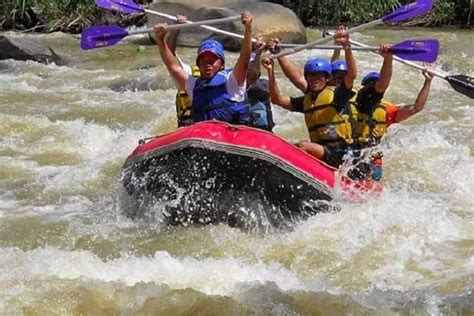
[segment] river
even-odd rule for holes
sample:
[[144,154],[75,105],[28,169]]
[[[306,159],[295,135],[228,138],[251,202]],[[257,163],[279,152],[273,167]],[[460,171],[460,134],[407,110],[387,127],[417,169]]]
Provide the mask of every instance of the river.
[[[13,37],[35,37],[69,60],[66,67],[10,60],[0,62],[0,315],[180,315],[241,315],[250,314],[273,315],[466,315],[474,312],[474,157],[474,101],[456,92],[442,79],[434,79],[429,100],[424,111],[403,124],[392,126],[382,144],[385,154],[385,190],[379,198],[362,203],[339,201],[341,209],[338,213],[319,214],[297,225],[294,230],[263,233],[244,231],[223,225],[200,227],[164,227],[158,223],[129,219],[122,214],[118,196],[122,163],[141,138],[171,131],[176,128],[174,100],[175,89],[153,45],[137,49],[137,38],[112,47],[85,52],[80,50],[78,37],[66,34],[30,35],[8,32]],[[407,38],[437,38],[442,47],[436,67],[451,74],[474,74],[474,31],[434,29],[391,29],[366,30],[352,38],[371,45],[381,41],[398,42]],[[389,99],[401,103],[414,102],[424,77],[417,71],[395,62]],[[274,107],[277,134],[291,141],[307,138],[303,117]],[[359,51],[356,55],[360,74],[380,68],[381,57]],[[278,73],[279,81],[284,93],[296,96],[298,92]],[[195,48],[178,48],[183,59],[191,62],[195,57]],[[292,57],[301,66],[314,52],[306,51]],[[227,53],[230,65],[236,59],[235,53]],[[134,89],[147,84],[159,90]],[[310,38],[314,39],[321,32],[310,30]]]

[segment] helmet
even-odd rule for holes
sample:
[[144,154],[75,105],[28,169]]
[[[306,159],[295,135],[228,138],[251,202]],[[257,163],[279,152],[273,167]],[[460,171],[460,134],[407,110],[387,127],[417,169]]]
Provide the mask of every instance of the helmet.
[[320,58],[315,58],[307,61],[304,67],[304,75],[306,75],[312,73],[324,73],[329,76],[330,76],[332,71],[331,66],[331,65],[328,60]]
[[369,73],[365,75],[361,82],[362,85],[364,86],[368,84],[370,82],[374,80],[378,80],[380,76],[380,73],[378,72],[369,72]]
[[345,61],[337,60],[331,63],[332,73],[333,74],[345,74],[348,72],[347,65]]
[[198,60],[200,55],[206,52],[210,52],[215,54],[217,56],[223,61],[221,62],[225,62],[224,51],[223,45],[219,42],[215,40],[209,39],[202,41],[198,49]]

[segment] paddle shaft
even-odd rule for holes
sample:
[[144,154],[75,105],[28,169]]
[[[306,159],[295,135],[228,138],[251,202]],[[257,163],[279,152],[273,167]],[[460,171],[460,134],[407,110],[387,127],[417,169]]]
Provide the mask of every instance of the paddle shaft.
[[[393,56],[394,60],[411,67],[424,71],[426,71],[434,75],[444,79],[447,77],[446,75],[434,70],[430,69],[427,68],[414,63],[403,59],[396,56]],[[370,46],[361,43],[354,40],[350,39],[350,43],[354,45],[356,45],[362,48],[368,47]],[[332,37],[334,33],[328,32],[326,33]],[[375,52],[373,52],[377,54],[379,53]]]
[[[308,49],[312,49],[319,50],[317,49],[323,50],[327,50],[342,49],[342,46],[338,45],[318,45],[316,46],[311,47]],[[354,47],[350,48],[353,50],[360,51],[377,51],[381,48],[373,46],[372,47],[368,46],[363,46],[365,47],[360,46],[362,47]],[[281,44],[280,47],[289,48],[297,48],[301,46],[302,45],[296,44]]]
[[[244,37],[243,35],[223,30],[213,27],[206,25],[199,25],[200,27],[213,32],[218,33],[236,38],[243,39]],[[144,9],[144,12],[155,15],[159,16],[172,20],[176,21],[177,19],[176,17],[168,14],[159,12],[154,10]],[[253,38],[251,42],[257,42],[257,40]],[[193,23],[192,21],[188,21],[185,23]]]
[[[240,16],[231,16],[233,17],[229,17],[220,19],[208,20],[196,22],[192,22],[185,24],[167,25],[166,28],[167,31],[178,30],[187,28],[191,28],[197,26],[201,26],[207,24],[217,24],[236,21],[240,20]],[[149,33],[154,31],[154,27],[150,28],[149,28],[142,30],[127,31],[129,36],[130,35],[143,34]]]
[[[332,40],[332,37],[326,37],[303,45],[295,48],[292,48],[274,55],[272,55],[272,58],[279,58],[288,55],[310,48],[319,44],[323,44],[328,42]],[[384,23],[383,19],[377,19],[379,20],[372,21],[355,27],[348,30],[346,34],[350,34],[373,26],[379,25]],[[342,48],[339,45],[338,49]]]

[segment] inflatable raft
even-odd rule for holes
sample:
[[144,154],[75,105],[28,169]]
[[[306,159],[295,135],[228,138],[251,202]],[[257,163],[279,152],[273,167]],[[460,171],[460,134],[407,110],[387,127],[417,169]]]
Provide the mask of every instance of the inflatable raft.
[[274,134],[261,130],[243,126],[236,126],[221,122],[213,121],[197,123],[170,133],[140,142],[139,146],[128,156],[123,167],[122,179],[125,190],[124,198],[127,214],[133,217],[146,214],[150,217],[150,210],[168,224],[198,223],[203,224],[222,222],[235,226],[246,226],[250,222],[280,227],[306,218],[319,212],[333,210],[328,202],[332,200],[335,180],[335,169],[312,157]]

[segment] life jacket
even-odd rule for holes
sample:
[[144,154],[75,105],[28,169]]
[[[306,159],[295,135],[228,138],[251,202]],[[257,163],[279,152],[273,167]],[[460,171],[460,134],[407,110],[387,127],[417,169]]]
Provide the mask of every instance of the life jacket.
[[267,79],[259,79],[247,89],[247,95],[248,101],[250,105],[250,117],[249,126],[271,131],[275,125],[273,118],[272,110],[270,100],[269,88],[269,84]]
[[354,130],[354,138],[357,144],[362,148],[378,145],[381,139],[387,132],[386,106],[393,106],[393,103],[385,99],[383,99],[373,107],[371,114],[363,113],[357,110],[357,96],[355,96],[348,101],[351,105],[352,115],[355,118],[353,126]]
[[353,143],[351,122],[350,121],[350,112],[349,105],[339,111],[334,103],[334,93],[331,89],[327,88],[320,92],[315,100],[314,99],[311,93],[306,93],[304,101],[304,107],[305,121],[307,126],[311,141],[323,145],[333,146],[350,145]]
[[[177,115],[178,127],[189,125],[193,123],[192,116],[192,104],[186,91],[182,89],[179,89],[176,96],[176,111]],[[198,78],[196,77],[200,77],[200,71],[198,66],[192,66],[192,76]]]
[[196,80],[193,91],[192,110],[192,114],[194,122],[209,120],[217,120],[235,124],[248,125],[249,119],[249,104],[246,102],[240,102],[231,100],[228,94],[226,86],[228,74],[232,69],[220,70],[211,80],[204,79],[200,77]]

